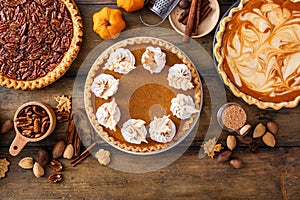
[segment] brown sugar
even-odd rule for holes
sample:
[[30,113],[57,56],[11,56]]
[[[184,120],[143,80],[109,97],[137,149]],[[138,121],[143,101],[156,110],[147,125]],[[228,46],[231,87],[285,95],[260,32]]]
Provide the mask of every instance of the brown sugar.
[[222,122],[226,128],[234,130],[237,130],[241,128],[246,122],[247,117],[246,113],[244,109],[237,105],[230,105],[229,107],[225,108],[225,109],[222,114]]

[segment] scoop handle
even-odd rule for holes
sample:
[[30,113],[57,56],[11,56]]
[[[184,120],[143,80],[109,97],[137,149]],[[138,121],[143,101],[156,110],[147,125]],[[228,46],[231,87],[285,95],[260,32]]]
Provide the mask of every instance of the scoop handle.
[[13,156],[17,156],[26,144],[29,141],[23,137],[22,137],[18,134],[17,133],[12,143],[11,144],[9,151],[9,153]]

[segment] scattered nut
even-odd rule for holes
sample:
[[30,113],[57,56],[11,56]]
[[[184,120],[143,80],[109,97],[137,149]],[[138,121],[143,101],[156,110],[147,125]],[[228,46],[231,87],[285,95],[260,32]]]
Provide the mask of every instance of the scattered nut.
[[249,124],[247,124],[243,126],[238,132],[239,135],[244,136],[248,133],[249,133],[249,132],[251,129],[251,125]]
[[40,148],[37,154],[38,159],[37,157],[37,161],[43,168],[44,166],[45,168],[46,164],[47,166],[50,160],[50,156],[48,150],[44,148]]
[[52,174],[48,177],[48,181],[52,183],[58,183],[62,181],[63,177],[61,173],[57,173],[57,172]]
[[262,139],[265,144],[270,147],[274,147],[276,143],[276,142],[275,138],[273,134],[269,132],[267,132],[263,135]]
[[45,172],[43,167],[37,162],[35,162],[33,167],[33,171],[34,175],[38,178],[44,175]]
[[99,150],[99,151],[95,153],[95,157],[97,158],[99,163],[105,165],[107,165],[110,161],[110,152],[106,150],[102,149]]
[[227,138],[227,145],[228,149],[233,150],[236,146],[236,137],[233,135],[228,135]]
[[63,154],[63,158],[70,159],[73,157],[74,153],[74,148],[72,144],[68,144],[65,149]]
[[63,167],[62,163],[56,160],[52,160],[49,164],[50,168],[51,168],[57,172],[61,171],[63,168]]
[[271,133],[276,134],[277,134],[278,130],[278,126],[276,122],[272,121],[268,121],[266,125],[267,125],[267,128]]
[[266,131],[266,126],[262,123],[258,123],[260,124],[257,124],[253,132],[253,138],[258,138],[264,135]]
[[253,138],[249,135],[243,136],[237,135],[237,138],[240,143],[248,145],[252,143],[253,142]]
[[52,157],[55,159],[57,159],[61,157],[62,156],[65,149],[65,144],[64,140],[58,140],[54,146],[52,152]]
[[23,169],[32,169],[34,165],[33,162],[33,158],[31,157],[25,157],[19,161],[18,165]]
[[232,154],[232,152],[233,151],[227,150],[222,152],[218,155],[217,160],[219,162],[223,162],[227,161],[231,158]]
[[238,169],[242,168],[243,166],[242,160],[238,158],[234,158],[232,159],[231,159],[229,163],[233,168]]
[[7,120],[2,124],[0,132],[2,134],[6,133],[12,129],[13,127],[13,120]]

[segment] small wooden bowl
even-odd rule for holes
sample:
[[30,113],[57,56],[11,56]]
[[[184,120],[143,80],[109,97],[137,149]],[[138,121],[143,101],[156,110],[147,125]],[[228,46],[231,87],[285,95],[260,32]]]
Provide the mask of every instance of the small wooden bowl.
[[[49,106],[44,103],[35,101],[34,102],[30,102],[26,103],[19,107],[15,113],[14,118],[14,128],[16,132],[16,135],[10,147],[9,152],[12,156],[14,156],[18,155],[25,145],[29,142],[36,142],[40,141],[44,139],[52,133],[56,126],[56,116],[54,110]],[[42,135],[38,137],[34,138],[27,137],[22,134],[17,126],[17,124],[16,120],[18,117],[23,108],[27,107],[28,106],[37,106],[43,108],[46,112],[49,117],[50,123],[48,128],[46,132]]]

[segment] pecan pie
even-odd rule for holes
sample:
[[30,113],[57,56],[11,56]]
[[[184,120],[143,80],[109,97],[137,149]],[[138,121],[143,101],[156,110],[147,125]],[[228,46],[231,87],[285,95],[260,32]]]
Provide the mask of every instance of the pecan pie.
[[141,154],[157,153],[173,147],[189,134],[199,117],[202,103],[202,86],[196,69],[182,51],[170,43],[160,39],[149,37],[138,37],[126,39],[111,46],[100,55],[90,69],[85,85],[85,105],[87,113],[91,123],[99,135],[112,146],[130,153]]
[[220,28],[216,35],[216,44],[214,50],[214,54],[218,62],[218,71],[226,84],[237,97],[240,97],[250,104],[254,104],[263,109],[268,108],[279,109],[283,107],[291,108],[297,106],[300,99],[300,0],[270,0],[266,1],[262,0],[241,0],[240,4],[236,7],[232,8],[229,13],[220,23]]
[[0,3],[0,84],[8,88],[27,90],[31,90],[44,87],[55,81],[63,75],[76,57],[79,51],[83,32],[82,21],[77,8],[73,0],[2,0]]

